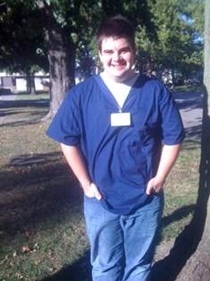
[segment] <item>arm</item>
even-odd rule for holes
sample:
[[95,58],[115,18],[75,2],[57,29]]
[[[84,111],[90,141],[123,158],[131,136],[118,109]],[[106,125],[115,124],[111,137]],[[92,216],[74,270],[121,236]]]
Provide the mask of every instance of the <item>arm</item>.
[[99,200],[101,199],[101,195],[98,190],[98,189],[94,183],[92,183],[87,170],[82,154],[79,148],[75,146],[69,146],[62,144],[61,143],[61,148],[66,159],[70,167],[80,183],[81,187],[83,188],[84,194],[88,197],[92,198],[95,197]]
[[146,192],[148,195],[154,192],[157,193],[161,191],[163,187],[165,181],[173,166],[174,165],[179,153],[181,146],[181,145],[177,144],[179,145],[164,145],[162,151],[160,160],[156,176],[153,178],[148,182]]

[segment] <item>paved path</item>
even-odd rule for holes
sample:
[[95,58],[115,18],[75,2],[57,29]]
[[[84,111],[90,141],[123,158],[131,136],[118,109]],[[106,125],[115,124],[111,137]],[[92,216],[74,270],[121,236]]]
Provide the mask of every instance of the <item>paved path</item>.
[[10,95],[0,95],[0,124],[3,124],[5,120],[7,117],[8,116],[4,114],[4,111],[3,113],[1,112],[4,107],[4,100],[5,102],[9,101],[13,101],[16,100],[17,96],[17,95],[12,94]]
[[[186,132],[186,137],[192,139],[200,141],[201,130],[202,116],[202,108],[203,106],[202,101],[202,97],[201,93],[197,92],[194,92],[190,93],[173,93],[175,99],[179,107],[182,118]],[[0,123],[1,125],[7,116],[3,114],[1,117],[1,108],[4,108],[3,104],[5,100],[6,101],[13,101],[15,100],[17,96],[13,94],[11,95],[0,95]]]
[[17,97],[17,95],[13,94],[9,95],[0,95],[0,101],[12,101],[16,99]]
[[192,92],[194,93],[175,93],[174,96],[180,110],[181,115],[184,125],[186,133],[186,137],[191,139],[200,141],[201,133],[202,116],[203,112],[203,96],[201,93],[197,92]]

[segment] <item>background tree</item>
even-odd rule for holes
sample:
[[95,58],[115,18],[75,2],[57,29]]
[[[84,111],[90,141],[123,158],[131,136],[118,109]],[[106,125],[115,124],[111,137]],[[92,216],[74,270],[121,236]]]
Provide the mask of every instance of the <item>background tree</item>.
[[202,41],[194,40],[199,37],[199,30],[195,29],[193,17],[197,19],[204,17],[198,15],[201,9],[197,9],[194,15],[195,7],[202,7],[202,0],[191,0],[186,2],[183,8],[183,1],[179,0],[160,1],[152,0],[133,1],[125,0],[114,1],[110,0],[102,0],[98,1],[94,0],[87,1],[77,0],[17,0],[15,1],[9,0],[0,1],[7,4],[7,11],[0,16],[0,26],[3,31],[0,35],[0,66],[6,66],[16,70],[31,74],[35,70],[34,66],[42,64],[44,69],[48,62],[51,86],[50,89],[51,100],[49,113],[46,117],[46,119],[54,115],[61,103],[67,90],[74,85],[76,60],[85,71],[86,76],[90,74],[90,68],[97,60],[97,53],[94,47],[94,37],[95,29],[102,20],[108,16],[118,14],[122,14],[128,17],[138,29],[137,44],[139,49],[140,64],[146,64],[144,60],[148,58],[155,64],[157,68],[166,67],[173,69],[182,69],[186,68],[185,72],[189,72],[189,65],[201,66],[202,48]]
[[210,55],[210,1],[206,0],[205,3],[205,21],[204,44],[204,110],[203,114],[202,137],[201,159],[200,170],[200,183],[197,204],[194,215],[192,223],[192,230],[191,234],[196,240],[200,236],[201,239],[198,246],[193,254],[189,259],[177,279],[177,281],[187,281],[191,280],[196,281],[205,281],[209,280],[210,274],[210,203],[209,197],[210,191],[210,151],[209,147],[210,139],[210,63],[209,59]]
[[[202,40],[198,40],[202,35],[199,30],[194,19],[194,12],[199,10],[200,18],[203,18],[202,13],[203,4],[202,0],[194,1],[195,0],[188,1],[188,5],[183,7],[183,1],[177,0],[171,0],[167,1],[161,0],[160,1],[148,0],[148,4],[152,15],[152,19],[155,25],[157,37],[155,38],[148,38],[147,33],[142,26],[138,26],[137,41],[137,45],[139,46],[140,54],[140,61],[142,56],[153,64],[152,66],[157,72],[159,71],[163,72],[163,68],[171,69],[173,75],[173,71],[177,70],[180,72],[185,73],[189,76],[196,68],[196,71],[200,70],[202,66],[202,55],[203,47]],[[201,8],[196,10],[197,6]],[[198,26],[201,27],[202,23]]]
[[[95,26],[97,26],[102,19],[108,16],[120,13],[126,15],[136,24],[141,24],[146,26],[146,30],[151,30],[151,20],[149,20],[147,2],[143,0],[140,4],[139,1],[133,1],[131,4],[130,1],[120,1],[116,2],[108,0],[97,1],[93,0],[88,2],[76,0],[67,1],[65,0],[60,1],[56,0],[49,1],[41,0],[37,0],[36,4],[40,11],[42,16],[42,21],[44,29],[45,41],[47,48],[51,86],[51,104],[49,113],[47,117],[48,118],[55,114],[63,99],[66,92],[74,83],[76,50],[83,48],[87,52],[90,45],[94,46],[93,41],[95,30]],[[84,58],[89,60],[89,57]]]
[[51,85],[50,89],[51,97],[50,110],[47,118],[53,116],[56,112],[62,101],[67,90],[74,85],[75,77],[75,68],[76,50],[81,42],[84,42],[83,37],[87,38],[90,34],[92,30],[91,27],[91,12],[97,11],[98,6],[97,1],[89,1],[89,4],[82,1],[75,0],[69,1],[64,0],[58,1],[57,0],[51,1],[37,0],[36,4],[41,14],[41,17],[44,30],[44,38],[47,48],[47,52],[49,64],[49,69]]
[[[44,53],[43,52],[44,51],[42,33],[42,26],[38,20],[38,14],[36,10],[32,10],[27,4],[21,3],[21,1],[14,1],[8,0],[1,3],[2,8],[0,15],[0,27],[1,31],[0,36],[0,68],[8,70],[11,73],[18,73],[26,75],[27,79],[28,92],[30,93],[35,92],[34,81],[33,76],[34,72],[40,69],[44,69],[46,71],[48,68],[48,62]],[[42,52],[38,51],[42,49]]]

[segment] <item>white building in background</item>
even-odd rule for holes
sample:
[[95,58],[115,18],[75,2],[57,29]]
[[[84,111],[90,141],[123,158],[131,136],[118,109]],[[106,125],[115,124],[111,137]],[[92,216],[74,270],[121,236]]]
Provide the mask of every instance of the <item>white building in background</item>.
[[[23,92],[27,91],[27,83],[26,76],[19,74],[20,73],[9,74],[5,72],[0,72],[0,91],[2,91],[13,93]],[[45,91],[49,89],[46,85],[48,84],[49,86],[49,75],[47,75],[42,72],[38,72],[34,74],[34,78],[35,86],[36,91]]]
[[[27,81],[26,76],[21,74],[17,73],[10,74],[6,72],[0,72],[0,94],[3,93],[11,94],[12,93],[26,92],[27,90]],[[34,76],[35,88],[36,92],[43,91],[48,91],[50,82],[49,75],[44,73],[41,71],[34,74]],[[85,79],[85,77],[79,68],[76,68],[75,73],[75,84],[79,83]],[[97,73],[97,68],[95,68],[93,73],[91,74]]]

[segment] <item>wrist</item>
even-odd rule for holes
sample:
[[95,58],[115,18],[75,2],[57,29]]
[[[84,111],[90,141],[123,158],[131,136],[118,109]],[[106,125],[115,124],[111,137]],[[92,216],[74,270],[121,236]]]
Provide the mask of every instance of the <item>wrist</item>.
[[89,180],[81,180],[83,181],[79,181],[81,186],[83,190],[85,190],[89,188],[92,182]]
[[155,178],[160,182],[162,182],[164,184],[166,180],[166,176],[158,174],[156,174]]

